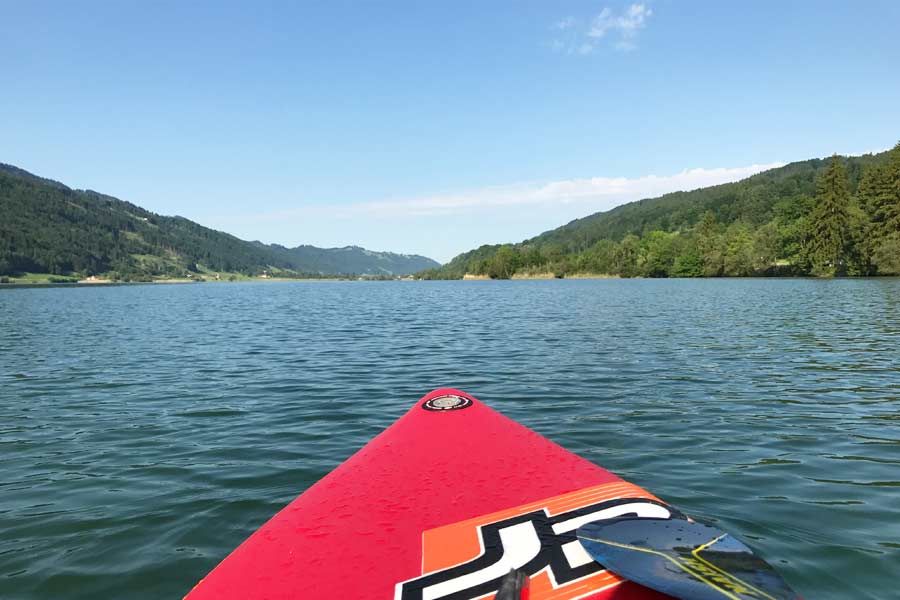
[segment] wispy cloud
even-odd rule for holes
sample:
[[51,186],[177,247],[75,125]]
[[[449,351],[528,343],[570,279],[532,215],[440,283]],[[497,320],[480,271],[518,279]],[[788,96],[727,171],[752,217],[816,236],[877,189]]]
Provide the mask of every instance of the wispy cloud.
[[561,31],[569,29],[573,27],[577,24],[577,20],[573,16],[569,16],[562,19],[555,24],[554,28]]
[[627,6],[621,13],[605,6],[599,13],[586,20],[568,16],[554,24],[553,28],[557,35],[551,44],[552,49],[569,54],[589,55],[603,43],[608,43],[613,49],[624,52],[636,49],[638,32],[646,27],[647,22],[653,14],[652,10],[643,3],[637,3]]
[[675,191],[692,189],[738,180],[783,163],[729,168],[703,168],[689,169],[670,175],[648,175],[637,177],[593,177],[503,185],[414,197],[354,202],[347,204],[308,204],[276,210],[209,215],[186,215],[214,227],[228,231],[245,239],[256,239],[288,245],[309,244],[328,247],[355,244],[370,248],[422,254],[444,261],[461,252],[488,243],[517,242],[575,219],[631,201]]
[[623,203],[676,191],[690,190],[738,180],[768,169],[782,166],[783,162],[732,168],[698,168],[685,170],[673,175],[664,176],[650,175],[635,178],[617,177],[598,177],[563,180],[544,183],[527,183],[490,187],[453,194],[444,194],[405,200],[353,204],[348,207],[350,212],[363,212],[374,215],[399,216],[411,214],[437,216],[465,212],[471,212],[499,206],[559,205],[580,204],[590,211],[606,210]]
[[672,175],[648,175],[634,178],[620,177],[597,177],[572,179],[538,183],[523,183],[494,186],[453,193],[446,193],[407,199],[361,202],[339,205],[309,205],[299,209],[252,215],[245,215],[240,218],[275,220],[293,216],[329,216],[333,218],[352,218],[358,216],[383,217],[388,218],[459,215],[503,207],[554,207],[575,205],[588,213],[612,208],[623,203],[676,191],[690,190],[739,180],[762,171],[784,165],[780,162],[731,168],[700,168],[688,169]]
[[620,15],[614,15],[609,8],[604,8],[592,21],[588,36],[595,38],[601,38],[611,31],[617,32],[624,38],[633,38],[639,30],[645,27],[647,19],[653,14],[651,9],[647,8],[644,4],[632,4]]

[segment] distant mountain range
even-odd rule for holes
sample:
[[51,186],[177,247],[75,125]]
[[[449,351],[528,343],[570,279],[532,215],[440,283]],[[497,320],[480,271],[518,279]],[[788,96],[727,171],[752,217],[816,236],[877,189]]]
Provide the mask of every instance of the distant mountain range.
[[404,275],[439,266],[438,262],[423,256],[371,251],[355,246],[339,248],[319,248],[303,244],[295,248],[245,241],[232,235],[205,227],[182,217],[161,216],[125,201],[93,191],[72,189],[59,182],[39,177],[16,167],[0,163],[0,275],[17,275],[25,272],[83,276],[96,275],[135,280],[221,273],[294,277],[346,275]]
[[254,246],[265,250],[285,264],[293,265],[293,269],[311,273],[334,274],[404,275],[439,266],[437,261],[423,256],[373,251],[357,246],[349,246],[338,248],[323,248],[307,245],[290,248],[275,244],[267,245],[255,240]]
[[900,275],[900,143],[892,150],[876,154],[800,161],[756,174],[741,181],[645,199],[586,216],[517,244],[486,245],[459,255],[440,268],[421,273],[424,278],[458,279],[467,274],[502,279],[518,276],[567,276],[589,274],[622,276],[667,277],[791,275]]

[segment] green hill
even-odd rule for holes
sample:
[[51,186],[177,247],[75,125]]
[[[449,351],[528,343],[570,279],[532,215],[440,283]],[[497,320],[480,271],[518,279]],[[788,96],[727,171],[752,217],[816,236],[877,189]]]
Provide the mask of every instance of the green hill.
[[437,266],[437,262],[424,257],[370,251],[356,247],[326,249],[307,246],[292,248],[245,241],[229,234],[208,228],[184,218],[157,215],[133,204],[89,190],[74,190],[58,182],[36,176],[13,166],[0,164],[0,275],[14,275],[26,272],[36,272],[60,275],[99,275],[138,280],[160,277],[181,277],[194,273],[219,272],[258,275],[264,272],[292,277],[346,274],[402,275]]
[[579,219],[518,244],[484,246],[458,256],[442,267],[422,273],[428,278],[459,278],[467,273],[505,279],[517,274],[549,272],[559,276],[587,273],[627,276],[855,275],[900,274],[900,143],[893,150],[875,155],[807,160],[772,169],[737,182],[641,200]]
[[288,248],[276,244],[266,245],[259,242],[253,242],[259,247],[267,250],[280,262],[293,265],[293,268],[308,272],[331,273],[331,274],[346,273],[372,275],[404,275],[439,266],[438,262],[424,256],[372,251],[356,246],[349,246],[338,248],[321,248],[309,245],[303,245],[293,248]]

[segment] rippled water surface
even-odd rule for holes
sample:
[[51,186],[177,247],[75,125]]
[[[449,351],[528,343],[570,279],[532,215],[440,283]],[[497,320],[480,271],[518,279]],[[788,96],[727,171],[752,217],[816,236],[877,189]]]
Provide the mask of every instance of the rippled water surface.
[[458,386],[555,441],[651,490],[689,513],[714,518],[762,550],[806,598],[895,598],[900,567],[900,280],[610,280],[511,282],[339,282],[19,289],[0,290],[0,598],[177,598],[277,510],[382,430],[432,387]]

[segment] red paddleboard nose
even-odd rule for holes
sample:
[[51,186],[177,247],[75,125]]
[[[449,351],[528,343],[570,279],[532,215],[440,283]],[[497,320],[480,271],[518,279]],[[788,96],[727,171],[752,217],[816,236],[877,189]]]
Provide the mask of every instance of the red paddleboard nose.
[[467,394],[459,390],[451,388],[441,388],[433,391],[422,398],[421,405],[423,409],[431,411],[448,411],[459,410],[471,407],[475,402],[473,398]]
[[[266,600],[383,598],[397,600],[426,600],[448,597],[480,598],[496,592],[511,569],[521,569],[529,579],[527,590],[519,589],[513,600],[557,600],[592,597],[597,600],[654,598],[636,585],[624,596],[627,584],[574,550],[574,530],[585,515],[666,511],[663,505],[645,491],[571,453],[490,408],[464,390],[439,387],[419,399],[398,420],[282,510],[228,556],[189,595],[190,600]],[[348,577],[347,565],[365,576]]]

